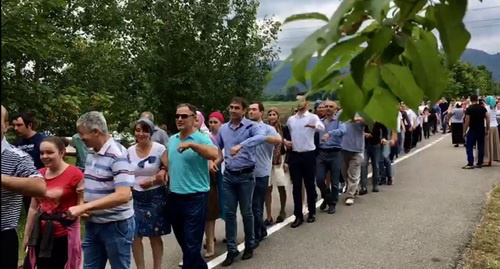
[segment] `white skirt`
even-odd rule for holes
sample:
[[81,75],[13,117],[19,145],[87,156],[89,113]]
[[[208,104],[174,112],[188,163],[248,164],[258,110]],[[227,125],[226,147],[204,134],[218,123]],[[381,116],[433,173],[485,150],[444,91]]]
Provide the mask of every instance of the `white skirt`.
[[278,186],[278,187],[287,185],[287,179],[289,182],[289,174],[284,172],[283,167],[283,161],[282,164],[278,165],[273,165],[269,182],[269,186]]

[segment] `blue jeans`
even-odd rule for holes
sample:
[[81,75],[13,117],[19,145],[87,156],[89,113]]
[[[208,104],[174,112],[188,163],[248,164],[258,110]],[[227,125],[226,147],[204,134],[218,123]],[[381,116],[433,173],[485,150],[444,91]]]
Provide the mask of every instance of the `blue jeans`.
[[[342,154],[340,150],[331,150],[319,149],[316,161],[316,184],[320,190],[322,197],[329,205],[333,205],[337,204],[339,195],[339,183],[341,174],[343,159]],[[331,188],[327,187],[325,181],[328,170],[330,172],[331,182]]]
[[253,248],[255,244],[254,223],[254,218],[252,210],[252,201],[255,183],[254,174],[252,173],[239,174],[230,172],[227,169],[224,171],[222,189],[224,202],[224,206],[226,213],[226,218],[225,225],[226,231],[227,249],[228,253],[234,254],[238,253],[237,246],[237,225],[236,212],[239,204],[244,227],[245,239],[245,247],[249,249]]
[[388,145],[383,145],[380,152],[379,163],[379,167],[380,177],[385,178],[392,178],[392,164],[389,157],[390,153],[390,145],[386,144]]
[[124,220],[107,223],[95,223],[89,221],[85,223],[85,232],[82,245],[84,256],[83,269],[105,269],[108,258],[110,264],[113,269],[131,269],[131,246],[135,231],[135,219],[132,217]]
[[188,194],[178,194],[170,192],[169,196],[168,205],[168,213],[176,239],[183,252],[183,268],[196,269],[204,269],[208,268],[206,263],[201,254],[201,248],[203,239],[207,209],[208,207],[208,192],[203,192]]
[[483,163],[485,152],[485,133],[483,132],[474,132],[469,130],[467,133],[466,138],[466,148],[467,160],[467,164],[471,166],[474,165],[474,154],[473,149],[476,144],[477,144],[478,154],[477,165],[482,165]]
[[264,205],[268,189],[269,183],[269,175],[264,177],[255,177],[255,184],[252,201],[252,210],[254,218],[254,227],[255,241],[261,241],[265,235],[266,229],[264,225],[263,213],[264,209]]
[[371,159],[372,171],[372,185],[374,188],[378,186],[379,180],[379,164],[380,152],[381,150],[380,145],[365,145],[365,152],[363,162],[361,166],[361,177],[360,184],[362,188],[367,188],[368,184],[368,160]]

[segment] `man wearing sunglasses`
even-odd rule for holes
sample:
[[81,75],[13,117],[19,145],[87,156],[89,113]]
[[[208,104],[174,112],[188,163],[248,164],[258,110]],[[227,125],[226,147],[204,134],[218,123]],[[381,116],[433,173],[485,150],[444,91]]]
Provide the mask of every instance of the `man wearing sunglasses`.
[[246,260],[252,258],[255,245],[254,222],[254,218],[252,210],[252,202],[255,183],[254,171],[256,162],[255,157],[255,147],[269,140],[265,135],[265,130],[257,123],[245,118],[244,116],[248,108],[248,104],[246,100],[240,97],[236,97],[232,99],[229,108],[231,121],[225,124],[220,128],[216,138],[220,148],[225,152],[225,168],[223,178],[223,182],[221,191],[224,198],[224,206],[226,209],[226,229],[227,249],[228,253],[226,259],[222,264],[223,267],[230,266],[239,254],[237,247],[237,232],[236,211],[239,204],[244,226],[245,238],[245,250],[242,256],[242,260]]
[[209,160],[213,161],[217,159],[219,152],[217,148],[212,142],[209,137],[199,132],[195,125],[197,108],[190,104],[182,104],[177,107],[175,116],[176,124],[179,132],[171,137],[167,146],[168,158],[168,168],[170,187],[168,213],[175,236],[183,252],[183,268],[195,268],[200,269],[207,268],[206,262],[201,255],[201,249],[208,206],[208,194],[210,189]]

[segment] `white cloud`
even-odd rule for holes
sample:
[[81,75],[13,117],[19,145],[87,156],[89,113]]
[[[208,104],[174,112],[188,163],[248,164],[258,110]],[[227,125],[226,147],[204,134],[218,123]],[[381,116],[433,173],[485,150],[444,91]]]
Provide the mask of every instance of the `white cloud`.
[[[471,40],[467,47],[485,51],[492,54],[500,52],[500,0],[493,0],[491,1],[485,1],[482,3],[478,1],[469,1],[470,5],[465,19],[466,25],[472,36]],[[259,9],[259,17],[272,16],[276,19],[282,21],[288,16],[299,13],[312,12],[321,12],[330,17],[340,3],[336,1],[312,0],[307,1],[297,0],[262,0]],[[279,34],[278,45],[281,49],[280,58],[284,60],[290,53],[291,49],[298,45],[302,41],[310,34],[318,28],[323,25],[321,21],[299,21],[288,24],[283,27],[283,31]]]

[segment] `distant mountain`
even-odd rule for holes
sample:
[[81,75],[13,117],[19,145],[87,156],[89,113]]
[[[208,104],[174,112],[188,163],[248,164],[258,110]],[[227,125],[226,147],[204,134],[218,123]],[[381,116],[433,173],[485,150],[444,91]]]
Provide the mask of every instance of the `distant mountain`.
[[[500,82],[500,53],[493,55],[480,50],[472,49],[467,49],[462,56],[462,60],[469,62],[475,65],[484,65],[493,73],[493,77],[495,81]],[[277,73],[269,83],[265,91],[266,94],[272,95],[282,93],[284,93],[286,85],[288,81],[292,76],[291,68],[290,64],[287,64]],[[308,70],[312,69],[319,59],[315,57],[311,59],[308,65]],[[283,61],[274,61],[275,66],[277,66]],[[305,88],[301,85],[295,85],[301,89]]]

